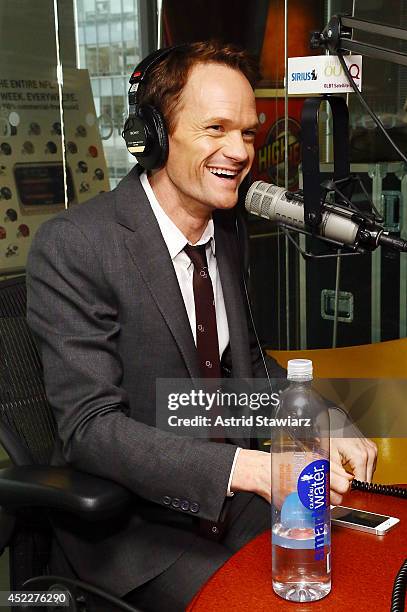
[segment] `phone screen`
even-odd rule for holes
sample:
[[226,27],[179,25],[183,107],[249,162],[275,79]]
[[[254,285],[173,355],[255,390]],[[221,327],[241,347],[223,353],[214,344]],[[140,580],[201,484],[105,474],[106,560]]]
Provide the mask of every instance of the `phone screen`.
[[331,518],[345,522],[347,522],[363,526],[374,528],[382,523],[387,520],[387,516],[373,514],[357,510],[337,507],[333,513]]

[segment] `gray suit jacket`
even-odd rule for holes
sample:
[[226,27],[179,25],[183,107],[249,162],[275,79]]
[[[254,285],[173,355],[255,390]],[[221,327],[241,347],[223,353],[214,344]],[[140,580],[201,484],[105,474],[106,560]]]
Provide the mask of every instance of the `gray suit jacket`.
[[[55,413],[60,441],[54,457],[54,465],[68,463],[82,470],[117,481],[134,492],[134,505],[120,524],[77,525],[66,518],[57,521],[56,532],[64,551],[80,578],[103,585],[120,596],[157,575],[177,559],[196,537],[196,518],[217,521],[221,512],[236,446],[182,437],[154,428],[156,378],[177,378],[200,377],[196,349],[173,265],[158,225],[139,180],[139,168],[135,167],[117,188],[53,218],[42,225],[33,242],[27,267],[28,321],[37,339],[43,362],[47,395]],[[230,333],[230,345],[225,358],[235,377],[264,376],[259,350],[251,337],[241,281],[241,261],[232,211],[215,214],[216,255],[224,296]],[[277,365],[270,374],[282,376],[282,371]]]

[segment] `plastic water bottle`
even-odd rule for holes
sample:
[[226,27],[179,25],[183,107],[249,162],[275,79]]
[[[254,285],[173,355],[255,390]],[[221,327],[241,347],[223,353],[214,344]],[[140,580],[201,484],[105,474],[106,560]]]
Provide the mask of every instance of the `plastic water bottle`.
[[280,396],[280,404],[275,415],[276,425],[273,431],[271,455],[272,461],[272,581],[274,591],[284,599],[299,602],[319,600],[327,595],[331,588],[330,539],[329,468],[329,413],[321,397],[312,390],[312,361],[296,359],[288,362],[288,386]]

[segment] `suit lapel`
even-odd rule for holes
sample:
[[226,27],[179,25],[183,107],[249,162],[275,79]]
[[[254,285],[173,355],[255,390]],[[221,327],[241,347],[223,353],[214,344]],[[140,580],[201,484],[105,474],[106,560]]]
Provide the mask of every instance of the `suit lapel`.
[[130,230],[125,240],[125,245],[133,262],[138,269],[144,281],[174,338],[184,359],[186,366],[191,377],[199,378],[199,367],[195,345],[184,303],[172,262],[154,214],[139,180],[139,168],[135,167],[116,190],[116,217],[118,222]]

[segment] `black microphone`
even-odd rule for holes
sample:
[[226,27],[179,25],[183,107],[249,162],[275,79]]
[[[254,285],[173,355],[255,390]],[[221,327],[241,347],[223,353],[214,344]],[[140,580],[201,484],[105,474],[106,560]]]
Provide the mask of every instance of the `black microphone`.
[[[382,226],[370,219],[364,217],[353,210],[326,202],[321,205],[322,219],[320,225],[315,228],[313,235],[323,240],[338,243],[354,249],[361,249],[375,250],[379,245],[398,251],[407,252],[407,241],[399,238],[389,236]],[[310,233],[304,221],[304,202],[301,195],[262,181],[257,181],[250,186],[245,199],[245,207],[248,212],[275,222],[291,230]]]

